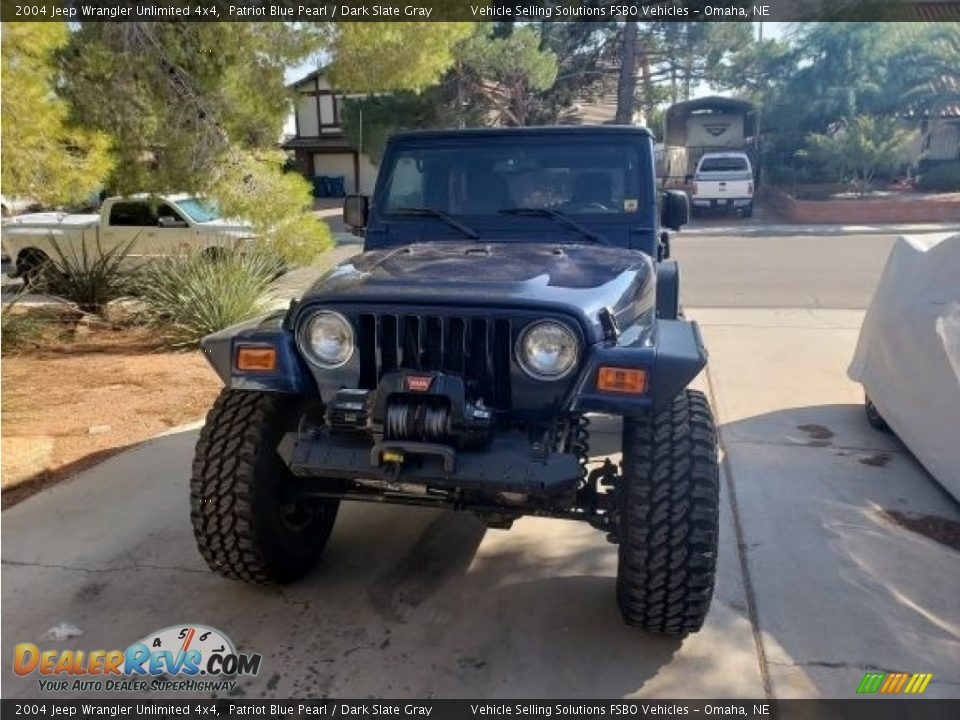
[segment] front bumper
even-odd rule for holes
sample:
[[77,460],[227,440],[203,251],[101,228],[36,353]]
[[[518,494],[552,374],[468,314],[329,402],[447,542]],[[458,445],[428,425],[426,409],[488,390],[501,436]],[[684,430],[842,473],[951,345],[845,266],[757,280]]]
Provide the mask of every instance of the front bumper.
[[[498,432],[484,449],[476,451],[457,451],[448,446],[416,442],[388,442],[376,444],[364,437],[336,434],[321,430],[302,436],[289,438],[293,441],[288,463],[295,476],[347,481],[364,480],[421,485],[443,491],[472,490],[488,496],[507,492],[543,497],[552,497],[575,491],[582,476],[582,469],[575,455],[536,449],[524,436]],[[385,452],[401,452],[406,459],[398,469],[382,461]]]
[[694,207],[701,208],[736,207],[744,207],[749,206],[752,202],[752,198],[721,198],[701,199],[693,198],[691,202]]

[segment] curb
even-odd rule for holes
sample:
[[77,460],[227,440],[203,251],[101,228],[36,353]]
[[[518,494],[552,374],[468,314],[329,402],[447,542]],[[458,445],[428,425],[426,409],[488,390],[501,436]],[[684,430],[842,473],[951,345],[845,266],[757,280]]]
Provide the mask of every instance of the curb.
[[769,225],[740,225],[686,228],[680,231],[681,236],[738,236],[742,237],[757,236],[804,236],[881,234],[888,235],[941,233],[960,232],[960,224],[918,224],[896,225],[837,225],[833,224],[817,225],[802,225],[773,224]]

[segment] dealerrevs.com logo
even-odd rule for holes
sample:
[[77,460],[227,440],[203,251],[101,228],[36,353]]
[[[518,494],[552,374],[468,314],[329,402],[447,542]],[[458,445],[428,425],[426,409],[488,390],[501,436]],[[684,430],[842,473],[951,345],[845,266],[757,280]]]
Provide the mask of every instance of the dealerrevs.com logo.
[[250,676],[259,673],[262,655],[237,653],[232,641],[222,632],[207,626],[192,624],[169,627],[153,633],[121,650],[42,649],[32,643],[19,643],[14,650],[13,671],[21,677],[37,673],[40,690],[48,691],[191,691],[232,690],[237,682],[223,677]]

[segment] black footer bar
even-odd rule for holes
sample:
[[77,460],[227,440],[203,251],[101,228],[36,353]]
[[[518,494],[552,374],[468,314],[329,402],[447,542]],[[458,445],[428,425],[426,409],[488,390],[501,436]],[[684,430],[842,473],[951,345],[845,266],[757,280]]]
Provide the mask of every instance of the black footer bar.
[[889,699],[819,700],[515,700],[504,701],[474,700],[249,700],[245,699],[229,700],[150,699],[138,700],[1,700],[2,719],[101,718],[311,718],[429,718],[435,720],[522,718],[559,718],[566,720],[585,718],[701,718],[710,717],[771,718],[779,720],[945,720],[960,717],[960,700]]

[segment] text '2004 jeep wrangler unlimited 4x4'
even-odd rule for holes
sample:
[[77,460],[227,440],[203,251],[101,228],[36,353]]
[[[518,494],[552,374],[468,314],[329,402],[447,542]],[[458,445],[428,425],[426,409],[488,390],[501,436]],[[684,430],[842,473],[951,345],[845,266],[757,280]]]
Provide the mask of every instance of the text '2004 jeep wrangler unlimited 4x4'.
[[[625,621],[661,633],[684,633],[700,629],[712,597],[717,548],[719,487],[714,425],[707,399],[686,386],[705,365],[706,356],[696,324],[683,320],[678,307],[678,274],[663,227],[678,229],[688,218],[687,198],[667,192],[658,216],[652,138],[644,128],[610,126],[421,132],[395,136],[387,145],[372,204],[363,196],[347,197],[344,218],[355,228],[366,227],[364,252],[329,271],[289,310],[207,337],[203,347],[226,386],[209,415],[197,446],[191,488],[192,520],[199,549],[211,568],[228,577],[257,583],[288,582],[306,573],[327,542],[341,500],[389,502],[473,511],[491,527],[506,528],[523,514],[586,521],[620,545],[616,596]],[[622,463],[588,469],[590,413],[623,416]]]

